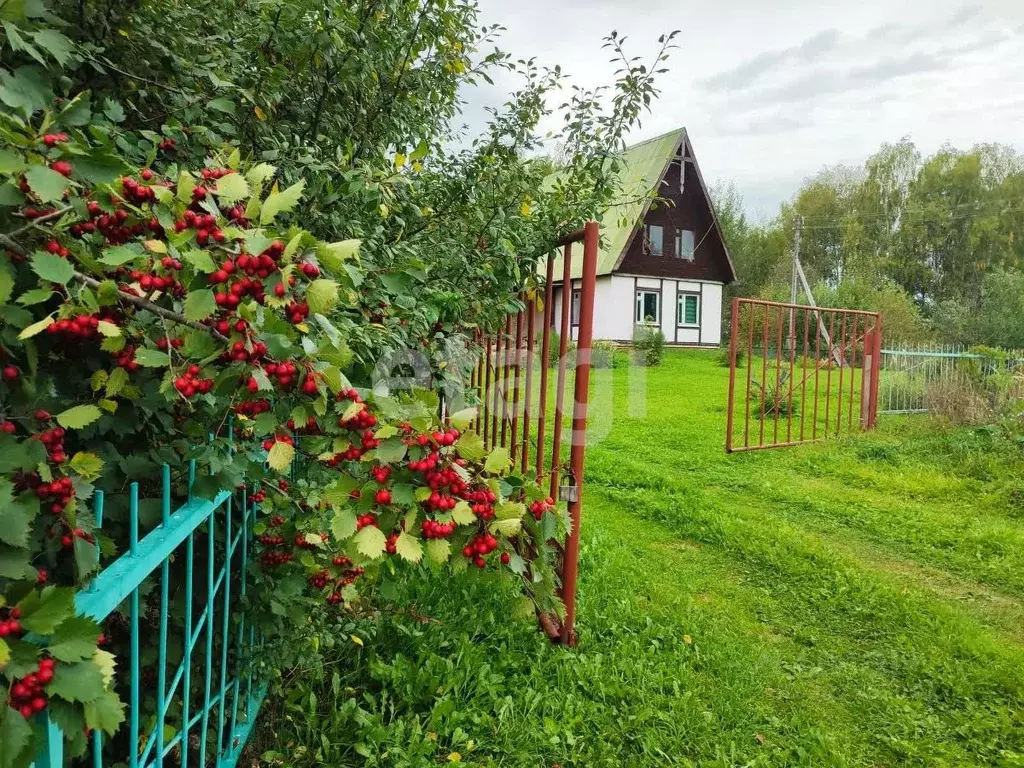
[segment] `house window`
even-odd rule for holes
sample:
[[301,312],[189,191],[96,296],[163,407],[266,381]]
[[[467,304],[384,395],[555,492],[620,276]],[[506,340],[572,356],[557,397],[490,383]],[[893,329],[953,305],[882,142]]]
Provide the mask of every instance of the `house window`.
[[677,316],[677,324],[680,326],[700,326],[700,298],[698,294],[683,293],[678,295]]
[[636,293],[636,303],[635,324],[649,323],[660,324],[660,293],[656,291],[638,290]]
[[664,251],[663,234],[663,227],[659,225],[647,225],[646,230],[646,240],[647,252],[651,255],[658,256],[662,255]]
[[575,289],[572,291],[571,306],[571,325],[579,325],[580,321],[580,313],[581,291],[580,289]]
[[694,233],[689,230],[680,230],[676,232],[675,241],[675,256],[689,261],[694,261]]

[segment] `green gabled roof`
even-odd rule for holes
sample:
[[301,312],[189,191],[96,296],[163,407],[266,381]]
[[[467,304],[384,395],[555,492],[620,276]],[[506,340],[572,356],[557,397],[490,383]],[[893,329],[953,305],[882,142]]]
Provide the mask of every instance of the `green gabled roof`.
[[[621,181],[618,198],[623,201],[610,207],[600,220],[601,244],[598,261],[597,275],[610,274],[616,267],[639,221],[643,218],[656,192],[661,179],[674,157],[676,148],[680,146],[685,136],[685,129],[680,128],[627,148],[622,155]],[[571,280],[582,277],[582,248],[578,245],[574,247],[571,268]],[[553,276],[556,281],[561,281],[564,267],[560,251],[555,260]]]

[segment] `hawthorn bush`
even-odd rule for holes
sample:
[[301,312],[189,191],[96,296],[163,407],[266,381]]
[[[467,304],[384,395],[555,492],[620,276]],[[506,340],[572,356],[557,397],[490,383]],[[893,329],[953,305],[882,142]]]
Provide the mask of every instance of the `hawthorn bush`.
[[[537,128],[563,75],[478,49],[494,31],[477,26],[473,2],[412,4],[403,2],[243,4],[213,0],[201,7],[174,3],[53,2],[4,6],[0,82],[0,620],[0,767],[27,765],[39,744],[41,710],[62,726],[71,754],[81,754],[92,729],[115,734],[124,716],[117,659],[127,651],[127,623],[116,614],[101,627],[74,614],[74,595],[99,568],[126,551],[130,482],[139,482],[141,534],[158,524],[162,466],[170,465],[172,504],[233,488],[261,506],[247,608],[267,642],[254,662],[272,681],[285,667],[315,669],[319,651],[386,599],[400,570],[468,569],[521,590],[515,613],[560,612],[551,542],[566,534],[567,516],[499,450],[488,454],[468,426],[475,412],[459,395],[472,355],[463,354],[474,329],[492,330],[534,285],[537,261],[560,236],[600,213],[613,197],[622,139],[654,95],[656,67],[626,56],[615,34],[606,41],[624,67],[606,115],[603,92],[575,89],[565,106],[562,173],[545,185],[551,164],[523,158],[542,147]],[[494,68],[517,68],[524,82],[476,140],[446,151],[458,132],[459,90]],[[421,371],[413,386],[391,392],[386,373],[412,357]],[[171,566],[172,615],[185,601],[180,557]],[[199,529],[195,550],[223,552],[224,540]],[[154,676],[155,648],[144,648],[143,682]],[[143,615],[156,616],[152,584],[144,584]],[[105,498],[102,530],[90,511],[98,490]],[[122,731],[112,743],[122,753],[133,748]],[[663,38],[654,62],[663,60],[673,37]],[[193,486],[182,468],[191,460],[198,469]],[[153,715],[153,700],[143,699],[142,722]]]
[[[73,615],[72,596],[98,566],[97,549],[112,556],[124,551],[127,480],[155,487],[162,462],[180,468],[193,458],[205,469],[192,492],[201,494],[244,485],[265,513],[258,527],[257,619],[280,661],[302,648],[302,635],[317,632],[315,603],[352,607],[359,598],[359,581],[380,575],[379,561],[390,555],[408,563],[503,569],[523,582],[539,611],[558,611],[551,541],[565,535],[566,517],[536,484],[514,475],[504,448],[485,456],[480,437],[464,430],[475,415],[472,409],[453,414],[450,428],[438,425],[439,396],[427,390],[394,397],[354,388],[345,375],[352,355],[330,317],[339,303],[358,304],[361,273],[357,241],[321,242],[299,228],[274,229],[275,218],[300,204],[302,185],[266,191],[275,170],[267,164],[242,165],[237,150],[192,173],[172,163],[95,184],[79,169],[94,153],[86,137],[60,124],[60,116],[79,108],[79,98],[43,120],[44,133],[28,125],[6,131],[7,145],[23,148],[3,154],[4,189],[23,198],[6,212],[13,226],[0,261],[0,396],[0,482],[5,525],[0,526],[3,628],[0,674],[10,686],[3,722],[15,745],[31,746],[29,716],[47,707],[56,708],[77,752],[83,750],[82,727],[115,732],[123,713],[110,682],[111,655],[97,646],[102,629]],[[87,505],[97,490],[104,490],[109,522],[99,531]],[[179,502],[189,494],[183,476],[173,486]],[[299,456],[299,478],[285,478]]]

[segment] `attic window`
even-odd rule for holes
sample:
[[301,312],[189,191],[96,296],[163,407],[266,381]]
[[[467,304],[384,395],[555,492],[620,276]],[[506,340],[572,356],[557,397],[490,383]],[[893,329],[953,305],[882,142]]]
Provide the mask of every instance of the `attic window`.
[[694,261],[694,235],[693,231],[687,230],[677,230],[675,240],[675,253],[676,257],[689,261]]
[[659,225],[646,225],[646,236],[645,249],[649,255],[660,256],[664,254],[664,238],[663,227]]

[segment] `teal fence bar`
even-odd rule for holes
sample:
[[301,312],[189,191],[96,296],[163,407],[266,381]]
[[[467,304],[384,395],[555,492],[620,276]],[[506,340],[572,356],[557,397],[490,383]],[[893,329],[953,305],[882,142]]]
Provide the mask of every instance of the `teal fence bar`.
[[[171,467],[163,465],[160,486],[160,524],[139,539],[139,483],[129,487],[130,539],[128,551],[106,566],[76,598],[77,612],[102,622],[116,612],[130,623],[130,654],[117,657],[117,690],[127,705],[126,720],[108,744],[98,731],[91,733],[88,753],[76,763],[97,768],[104,765],[226,767],[235,766],[247,741],[267,689],[253,677],[248,662],[259,639],[241,607],[246,598],[249,542],[259,509],[249,501],[245,489],[220,491],[213,499],[189,498],[173,511]],[[47,717],[45,750],[35,759],[34,768],[60,768],[67,764],[63,750],[64,737],[58,725]],[[98,527],[102,526],[105,499],[99,491],[92,502]],[[195,462],[187,467],[189,489],[195,479]],[[158,632],[154,661],[152,634]],[[140,649],[140,635],[147,641]]]

